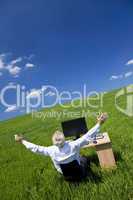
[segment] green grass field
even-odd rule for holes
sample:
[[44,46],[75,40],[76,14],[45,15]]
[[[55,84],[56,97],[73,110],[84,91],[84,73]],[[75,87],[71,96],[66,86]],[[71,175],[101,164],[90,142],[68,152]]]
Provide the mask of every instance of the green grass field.
[[[88,200],[126,200],[133,199],[133,118],[123,114],[115,108],[114,99],[116,91],[113,91],[108,93],[104,96],[103,107],[99,110],[108,112],[109,118],[107,122],[101,128],[102,131],[108,131],[110,136],[117,163],[117,169],[112,171],[104,171],[100,168],[95,151],[91,149],[87,149],[81,150],[81,154],[87,155],[90,159],[91,163],[91,167],[90,176],[83,182],[75,184],[64,181],[63,177],[55,170],[50,158],[34,154],[28,150],[22,145],[15,143],[14,138],[14,134],[22,133],[31,142],[46,146],[51,145],[51,137],[56,128],[61,130],[60,123],[63,120],[68,119],[67,117],[63,119],[49,118],[42,120],[35,118],[32,119],[31,115],[22,116],[11,120],[0,122],[0,200],[55,200],[79,200],[83,199]],[[92,127],[95,123],[95,116],[86,117],[88,128]],[[119,103],[122,108],[126,105],[125,96],[124,96],[119,99]],[[62,108],[57,106],[48,110],[64,112]],[[80,111],[81,113],[82,108],[78,109],[70,108],[64,110],[69,111]],[[85,110],[97,111],[100,109],[91,109],[87,106]],[[42,111],[44,112],[48,111],[47,109]]]

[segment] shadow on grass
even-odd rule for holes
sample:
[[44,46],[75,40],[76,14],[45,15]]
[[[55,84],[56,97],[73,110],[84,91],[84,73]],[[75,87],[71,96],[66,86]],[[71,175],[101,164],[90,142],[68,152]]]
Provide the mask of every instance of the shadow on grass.
[[[103,182],[102,179],[103,176],[99,162],[97,154],[91,154],[93,155],[85,156],[87,158],[88,162],[88,167],[87,172],[88,170],[86,178],[83,179],[79,181],[66,181],[69,182],[71,184],[73,184],[77,186],[81,184],[79,183],[85,183],[90,182],[99,184],[99,183]],[[118,151],[114,151],[114,154],[116,162],[118,161],[123,162],[124,162],[124,159],[122,157],[120,152]],[[56,177],[60,178],[58,179],[60,182],[64,182],[65,180],[63,176],[61,175]],[[44,168],[45,167],[42,167],[38,170],[40,175],[43,174]],[[94,167],[95,166],[97,167]]]
[[[88,162],[88,172],[86,178],[81,181],[80,182],[87,182],[98,183],[96,184],[103,182],[102,179],[102,173],[99,162],[97,154],[91,154],[93,155],[85,156],[87,158]],[[124,162],[125,162],[123,158],[122,157],[121,153],[118,151],[114,151],[114,156],[117,163],[117,161]],[[97,168],[94,172],[93,167],[90,166],[94,164],[95,165],[96,165]],[[77,186],[79,183],[79,182],[77,182]],[[73,182],[74,184],[76,183],[74,182]]]
[[89,164],[93,163],[97,166],[99,166],[99,162],[97,154],[91,154],[93,155],[85,156],[87,159]]
[[[88,160],[90,163],[94,163],[96,166],[100,166],[97,154],[91,154],[93,155],[86,156]],[[119,161],[124,162],[124,158],[123,160],[121,153],[118,151],[114,151],[114,155],[116,162]]]
[[71,180],[72,181],[68,180],[65,180],[63,176],[61,177],[60,177],[62,181],[66,181],[67,182],[70,184],[72,184],[76,186],[80,186],[80,184],[85,183],[91,182],[92,183],[97,183],[98,184],[102,182],[102,174],[100,173],[94,172],[89,166],[88,168],[88,172],[86,177],[81,180],[77,181]]
[[[71,184],[75,184],[73,185],[78,186],[82,183],[89,183],[87,182],[97,183],[97,184],[102,182],[102,175],[100,167],[98,169],[99,163],[99,161],[97,155],[94,154],[89,156],[85,156],[87,159],[87,172],[86,177],[83,178],[79,180],[65,180],[65,178],[63,176],[59,178],[61,178],[61,181],[65,181],[70,183]],[[96,165],[97,166],[95,170],[94,172],[93,166],[92,165],[91,167],[92,163]]]
[[98,172],[94,171],[96,172],[93,171],[91,167],[89,167],[87,177],[82,181],[87,182],[88,182],[88,181],[93,183],[97,183],[97,184],[102,182],[102,175],[100,171]]
[[86,156],[86,157],[88,161],[88,170],[87,177],[82,181],[86,182],[90,181],[94,183],[98,183],[102,182],[102,176],[100,168],[94,171],[93,169],[94,168],[90,166],[94,164],[98,167],[99,166],[99,162],[98,158],[96,154],[91,154],[93,155]]
[[121,153],[118,151],[114,151],[114,155],[116,162],[118,161],[122,161],[123,163],[124,159],[122,157]]

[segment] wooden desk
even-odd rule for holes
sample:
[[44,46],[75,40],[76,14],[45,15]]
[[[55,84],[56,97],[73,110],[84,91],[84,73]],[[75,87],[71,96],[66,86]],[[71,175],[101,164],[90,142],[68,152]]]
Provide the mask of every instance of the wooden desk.
[[100,164],[100,165],[102,168],[106,168],[107,169],[116,167],[116,165],[114,155],[112,149],[112,147],[110,139],[108,133],[103,133],[103,137],[104,136],[102,139],[98,139],[97,142],[98,143],[90,143],[82,148],[85,148],[94,147],[96,150]]

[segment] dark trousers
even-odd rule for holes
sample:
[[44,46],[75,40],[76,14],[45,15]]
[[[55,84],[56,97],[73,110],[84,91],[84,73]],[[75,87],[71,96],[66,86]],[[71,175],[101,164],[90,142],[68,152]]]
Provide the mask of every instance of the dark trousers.
[[60,166],[62,170],[64,176],[66,180],[71,181],[79,181],[86,177],[88,173],[88,162],[86,157],[84,156],[80,156],[80,165],[77,160],[73,160],[72,162],[65,164],[60,164]]
[[84,156],[80,156],[80,165],[82,170],[83,176],[84,177],[88,176],[87,175],[87,171],[88,172],[87,170],[88,166],[88,161],[86,157]]

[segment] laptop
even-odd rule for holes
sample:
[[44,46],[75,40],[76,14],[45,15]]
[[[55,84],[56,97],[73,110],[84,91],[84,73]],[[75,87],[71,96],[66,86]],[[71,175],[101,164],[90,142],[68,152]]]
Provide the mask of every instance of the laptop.
[[74,137],[74,139],[77,139],[82,135],[86,133],[87,133],[88,130],[85,118],[83,116],[82,118],[78,118],[69,120],[70,121],[65,121],[61,123],[64,135],[66,136],[64,137]]

